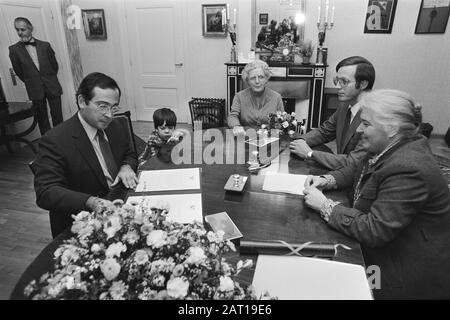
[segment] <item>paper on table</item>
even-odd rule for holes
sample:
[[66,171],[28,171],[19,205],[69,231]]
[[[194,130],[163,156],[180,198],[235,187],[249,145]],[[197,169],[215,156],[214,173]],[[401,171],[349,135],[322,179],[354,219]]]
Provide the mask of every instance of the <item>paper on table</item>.
[[137,186],[135,192],[158,191],[177,190],[200,189],[200,173],[199,168],[188,168],[184,169],[153,170],[142,171],[139,176],[139,181]]
[[253,279],[253,284],[255,291],[258,296],[267,292],[272,296],[276,296],[282,300],[338,300],[342,299],[349,300],[368,300],[372,299],[371,293],[364,268],[359,265],[337,262],[314,258],[259,255],[258,258]]
[[160,195],[138,196],[129,197],[127,201],[128,204],[141,203],[143,207],[148,207],[165,208],[169,211],[166,220],[182,223],[191,223],[195,221],[203,222],[202,207],[202,200],[200,192],[195,194],[180,194]]
[[278,174],[271,174],[267,173],[264,179],[263,190],[267,191],[278,192],[293,193],[291,194],[303,195],[305,180],[306,182],[307,175],[287,174],[280,173]]

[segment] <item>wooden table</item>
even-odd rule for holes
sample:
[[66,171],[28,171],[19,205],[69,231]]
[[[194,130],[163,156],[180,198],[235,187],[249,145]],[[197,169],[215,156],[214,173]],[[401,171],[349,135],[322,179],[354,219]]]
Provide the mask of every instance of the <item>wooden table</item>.
[[[12,152],[10,142],[13,141],[23,142],[27,144],[35,154],[38,153],[36,149],[30,141],[24,138],[34,130],[37,124],[36,111],[36,107],[30,102],[0,102],[0,145],[6,144],[9,152]],[[13,134],[6,134],[6,126],[28,118],[33,118],[31,125],[25,130],[19,133]]]
[[[302,243],[311,241],[315,243],[339,243],[349,246],[351,250],[339,249],[333,260],[361,265],[365,267],[359,243],[352,239],[328,227],[318,213],[306,207],[302,196],[283,193],[275,193],[262,190],[264,179],[264,170],[254,173],[249,173],[247,164],[204,164],[186,164],[176,165],[161,158],[153,158],[142,166],[140,170],[164,169],[201,167],[201,173],[203,215],[226,211],[244,236],[243,240],[281,240],[291,243]],[[70,231],[66,230],[49,244],[24,273],[15,288],[11,296],[12,299],[23,299],[23,288],[33,279],[37,278],[52,267],[52,256],[57,247],[65,239],[71,236]],[[307,174],[321,174],[326,172],[309,161],[303,161],[295,156],[291,156],[288,146],[289,141],[283,139],[281,143],[278,166],[274,158],[272,162],[278,172],[284,173]],[[242,194],[235,194],[224,191],[224,186],[230,175],[235,173],[249,176],[246,188]],[[135,195],[134,191],[127,192],[122,189],[116,189],[111,192],[109,198],[114,199]],[[347,203],[345,193],[341,191],[334,191],[327,194],[332,198]],[[204,140],[201,146],[197,145],[193,146],[192,151],[203,150],[210,142]],[[253,273],[244,272],[241,277],[245,281],[251,282]],[[256,256],[243,255],[236,257],[231,257],[232,260],[252,258],[256,261]],[[224,150],[229,150],[233,147],[234,141],[228,141],[223,144]],[[245,149],[248,153],[248,144]]]

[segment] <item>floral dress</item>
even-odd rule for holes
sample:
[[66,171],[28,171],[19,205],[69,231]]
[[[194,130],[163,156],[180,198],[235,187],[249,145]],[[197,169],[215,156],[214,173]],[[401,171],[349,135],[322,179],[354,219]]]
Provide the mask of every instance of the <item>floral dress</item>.
[[182,132],[175,130],[172,135],[168,140],[165,140],[159,136],[157,130],[154,130],[150,135],[147,142],[146,146],[143,152],[138,159],[140,165],[144,164],[148,160],[153,157],[159,156],[160,150],[163,145],[170,144],[175,144],[179,142],[182,138]]

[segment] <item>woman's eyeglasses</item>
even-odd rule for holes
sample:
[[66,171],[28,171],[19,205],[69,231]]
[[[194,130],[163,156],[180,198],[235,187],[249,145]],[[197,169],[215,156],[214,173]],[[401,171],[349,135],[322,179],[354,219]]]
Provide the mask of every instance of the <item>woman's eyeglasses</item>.
[[333,80],[334,85],[337,86],[338,84],[342,87],[346,87],[351,83],[356,81],[353,81],[343,78],[334,77]]

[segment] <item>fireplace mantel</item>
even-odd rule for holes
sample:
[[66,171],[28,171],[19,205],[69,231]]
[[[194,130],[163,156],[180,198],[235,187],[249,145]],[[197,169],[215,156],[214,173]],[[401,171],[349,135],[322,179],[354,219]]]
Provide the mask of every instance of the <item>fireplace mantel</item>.
[[[322,65],[310,64],[306,65],[300,64],[274,63],[270,63],[269,66],[272,72],[272,76],[269,81],[309,81],[309,103],[307,129],[308,131],[315,128],[319,127],[322,121],[323,111],[323,96],[326,72],[326,66]],[[229,62],[225,63],[227,71],[227,106],[226,115],[228,116],[234,96],[242,88],[241,77],[243,68],[245,67],[246,63],[234,63]]]

